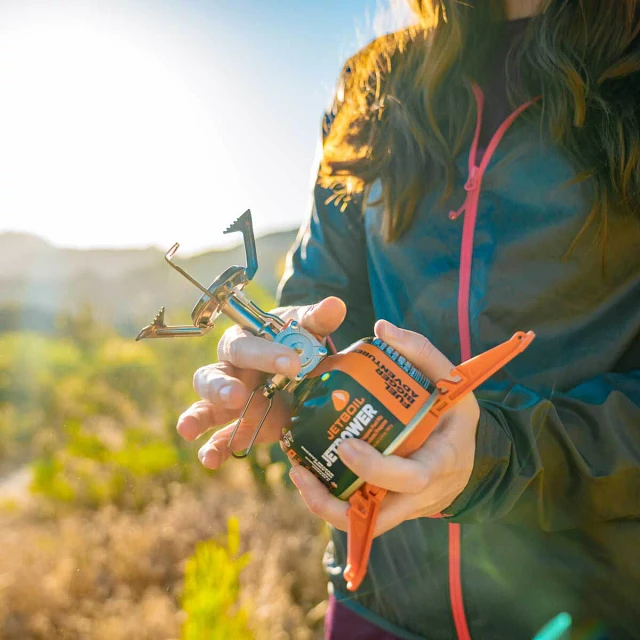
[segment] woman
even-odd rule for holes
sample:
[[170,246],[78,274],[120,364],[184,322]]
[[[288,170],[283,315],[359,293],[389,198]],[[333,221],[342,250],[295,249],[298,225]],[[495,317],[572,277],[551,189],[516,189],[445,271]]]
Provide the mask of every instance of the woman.
[[[433,380],[446,375],[452,366],[509,338],[515,331],[533,329],[538,336],[530,348],[443,418],[438,429],[410,459],[383,457],[367,445],[350,438],[337,449],[342,460],[365,480],[392,490],[381,514],[366,580],[355,594],[348,593],[341,577],[345,559],[346,504],[332,497],[311,474],[299,466],[290,473],[310,509],[336,527],[326,561],[333,594],[327,622],[327,638],[529,638],[557,613],[569,612],[574,622],[572,638],[636,638],[640,633],[640,173],[640,0],[474,0],[413,0],[420,26],[373,43],[347,63],[333,112],[328,117],[314,208],[293,249],[280,294],[284,315],[300,318],[309,330],[333,337],[339,349],[374,330]],[[220,342],[220,362],[196,372],[195,387],[202,399],[181,416],[177,429],[187,440],[233,419],[264,372],[296,373],[300,361],[288,350],[230,328]],[[228,427],[217,431],[199,452],[204,466],[217,469],[227,457]],[[262,440],[276,440],[289,415],[283,402],[273,410]]]

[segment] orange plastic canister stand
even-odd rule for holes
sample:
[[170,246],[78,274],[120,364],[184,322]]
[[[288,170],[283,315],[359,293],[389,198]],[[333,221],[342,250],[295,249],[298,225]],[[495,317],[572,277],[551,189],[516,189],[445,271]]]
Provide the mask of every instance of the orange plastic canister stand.
[[[467,394],[476,388],[529,346],[535,335],[532,331],[516,333],[511,339],[455,367],[450,374],[450,379],[441,379],[436,384],[436,396],[432,402],[428,400],[429,408],[425,410],[425,416],[416,415],[417,425],[393,454],[406,457],[420,447],[435,428],[441,416]],[[377,518],[388,490],[366,483],[350,497],[347,554],[347,563],[344,574],[348,590],[355,591],[360,585],[366,574]]]

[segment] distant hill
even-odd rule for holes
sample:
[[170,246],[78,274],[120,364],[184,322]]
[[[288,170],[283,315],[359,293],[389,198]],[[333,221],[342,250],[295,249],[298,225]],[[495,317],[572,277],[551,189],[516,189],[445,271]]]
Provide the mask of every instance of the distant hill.
[[[37,237],[26,234],[0,233],[0,331],[12,330],[17,325],[41,331],[52,330],[57,316],[65,312],[75,312],[88,303],[104,321],[128,333],[140,324],[149,322],[161,306],[166,306],[168,323],[185,322],[187,313],[199,298],[199,291],[165,263],[163,250],[155,248],[120,250],[81,250],[56,247]],[[296,232],[292,230],[265,235],[256,239],[259,267],[255,280],[256,285],[274,295],[281,275],[286,253],[293,244]],[[244,248],[239,245],[230,249],[213,250],[188,258],[177,256],[176,261],[207,287],[227,266],[245,264]]]

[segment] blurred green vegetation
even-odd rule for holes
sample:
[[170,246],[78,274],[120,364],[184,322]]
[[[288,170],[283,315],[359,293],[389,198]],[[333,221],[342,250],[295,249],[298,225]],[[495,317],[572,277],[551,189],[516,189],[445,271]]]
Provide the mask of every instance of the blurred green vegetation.
[[95,508],[108,504],[129,508],[144,508],[151,500],[164,499],[171,480],[185,481],[192,466],[177,446],[146,428],[126,427],[115,433],[98,434],[90,431],[76,423],[64,424],[64,439],[62,445],[53,451],[44,453],[33,464],[32,492],[44,496],[53,502]]
[[187,617],[182,629],[182,640],[242,640],[253,637],[247,625],[247,614],[245,610],[238,607],[237,601],[240,589],[239,576],[249,560],[248,554],[239,555],[240,539],[239,524],[237,518],[229,518],[226,544],[221,544],[215,540],[200,542],[191,558],[186,562],[182,600],[182,608]]
[[[138,508],[144,506],[154,487],[166,486],[173,480],[186,480],[195,467],[195,445],[182,442],[175,430],[177,416],[197,399],[192,388],[193,372],[200,367],[215,361],[219,336],[229,324],[224,318],[206,337],[198,339],[171,339],[134,342],[134,336],[122,336],[100,322],[95,310],[85,306],[78,314],[59,317],[57,335],[47,336],[33,332],[10,332],[0,336],[0,469],[8,470],[30,460],[34,470],[32,487],[35,492],[56,502],[95,507],[109,503]],[[270,309],[275,305],[270,296],[253,285],[248,293],[261,308]],[[259,480],[261,469],[254,461],[254,473]],[[171,321],[182,321],[178,312]]]

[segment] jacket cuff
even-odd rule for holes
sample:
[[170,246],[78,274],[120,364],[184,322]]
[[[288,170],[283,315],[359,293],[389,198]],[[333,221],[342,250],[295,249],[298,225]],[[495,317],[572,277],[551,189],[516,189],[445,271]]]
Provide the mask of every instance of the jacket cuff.
[[482,519],[469,517],[475,512],[474,507],[481,502],[485,503],[491,500],[491,496],[499,482],[501,463],[505,453],[505,440],[507,436],[497,418],[480,402],[480,415],[476,435],[476,447],[472,474],[464,490],[444,512],[448,520],[452,522],[478,522]]

